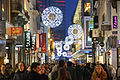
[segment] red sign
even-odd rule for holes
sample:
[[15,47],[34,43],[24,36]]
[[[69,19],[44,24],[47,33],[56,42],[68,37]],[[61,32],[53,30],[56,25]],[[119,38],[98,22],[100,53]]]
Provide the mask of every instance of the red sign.
[[41,48],[41,52],[46,53],[46,49],[47,51],[46,46],[46,33],[41,33],[39,36],[39,47]]
[[22,27],[11,27],[11,35],[14,36],[22,36]]
[[111,53],[108,51],[107,54],[109,57]]

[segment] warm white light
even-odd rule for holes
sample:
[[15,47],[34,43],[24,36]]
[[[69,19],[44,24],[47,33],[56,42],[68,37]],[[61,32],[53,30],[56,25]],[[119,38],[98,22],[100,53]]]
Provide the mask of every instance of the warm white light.
[[57,56],[61,56],[63,54],[61,53],[57,53]]
[[63,56],[66,57],[67,56],[67,52],[63,52]]
[[67,36],[65,39],[65,44],[71,45],[72,43],[73,45],[74,40],[73,36],[69,35],[71,36]]
[[59,42],[55,42],[55,45],[56,49],[61,49],[62,47],[62,41],[57,41]]
[[62,48],[58,48],[57,51],[59,53],[63,52],[62,51]]
[[70,27],[68,29],[68,35],[72,35],[74,39],[78,39],[82,37],[82,33],[83,31],[81,26],[77,24],[72,24],[74,25],[70,25]]
[[53,7],[49,7],[44,10],[42,14],[42,20],[44,24],[45,25],[49,27],[54,28],[58,26],[62,23],[63,19],[63,15],[61,10],[59,8],[52,6]]
[[64,46],[64,50],[68,51],[69,49],[69,45],[65,44]]

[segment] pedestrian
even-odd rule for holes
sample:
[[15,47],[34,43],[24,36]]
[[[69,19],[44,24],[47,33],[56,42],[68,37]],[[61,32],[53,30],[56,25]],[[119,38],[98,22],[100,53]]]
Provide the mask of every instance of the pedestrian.
[[63,67],[61,67],[60,69],[59,67],[57,79],[55,80],[72,80],[70,73]]
[[27,74],[29,75],[27,80],[41,80],[40,71],[41,67],[39,63],[35,62],[33,63],[32,63],[31,67],[31,71]]
[[[65,64],[64,60],[60,60],[57,67],[57,70],[53,71],[51,74],[51,80],[56,80],[58,77],[58,70],[61,68],[65,68]],[[63,75],[65,75],[64,73]]]
[[66,70],[70,73],[72,80],[76,80],[77,79],[76,74],[76,72],[72,65],[73,63],[69,61],[67,62],[67,66]]
[[5,64],[2,64],[1,67],[0,76],[0,80],[11,80],[9,73],[6,71],[6,68]]
[[27,80],[27,73],[26,68],[24,62],[20,62],[18,65],[18,69],[14,76],[13,80]]
[[106,80],[107,79],[107,75],[102,66],[100,65],[96,65],[94,72],[93,72],[91,80]]
[[48,76],[45,71],[45,67],[43,65],[40,70],[40,72],[41,80],[49,80]]

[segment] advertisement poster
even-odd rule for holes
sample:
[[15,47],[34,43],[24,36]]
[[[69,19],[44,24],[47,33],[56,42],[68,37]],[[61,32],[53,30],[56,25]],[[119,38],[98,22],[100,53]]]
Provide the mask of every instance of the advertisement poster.
[[46,53],[46,33],[41,33],[39,36],[39,47],[41,48],[41,52]]

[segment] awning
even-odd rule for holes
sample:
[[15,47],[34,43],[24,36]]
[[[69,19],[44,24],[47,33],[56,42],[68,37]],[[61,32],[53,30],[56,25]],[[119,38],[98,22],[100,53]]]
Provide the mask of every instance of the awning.
[[79,50],[72,54],[73,59],[74,58],[82,56],[86,53],[88,54],[88,53],[92,52],[92,49],[79,49]]

